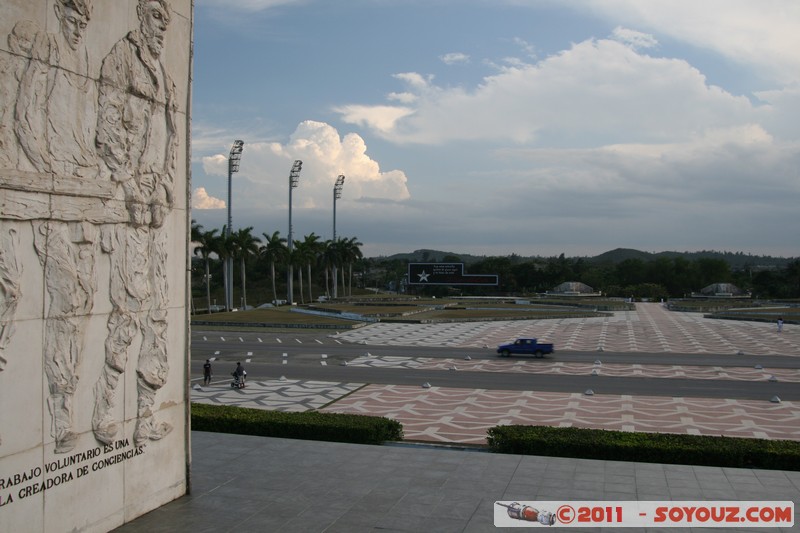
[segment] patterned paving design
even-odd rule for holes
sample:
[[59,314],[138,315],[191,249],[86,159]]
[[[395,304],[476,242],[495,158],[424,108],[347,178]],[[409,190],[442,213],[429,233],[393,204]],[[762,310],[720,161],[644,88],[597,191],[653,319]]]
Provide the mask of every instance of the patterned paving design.
[[370,356],[359,357],[347,363],[351,366],[358,366],[378,368],[399,368],[433,370],[449,370],[487,372],[575,375],[596,375],[619,377],[643,377],[697,379],[717,379],[747,381],[768,381],[773,377],[779,381],[792,382],[800,382],[800,369],[735,367],[643,364],[595,364],[556,362],[532,362],[521,360],[471,360],[447,358],[436,358],[388,356]]
[[[288,411],[318,410],[387,416],[403,423],[406,439],[432,442],[485,444],[486,430],[498,424],[530,424],[604,428],[608,429],[800,440],[800,403],[694,398],[681,398],[471,389],[299,381],[266,380],[250,382],[245,390],[232,390],[227,381],[192,390],[192,401]],[[379,323],[333,336],[335,342],[408,346],[491,347],[518,337],[537,337],[565,351],[722,354],[785,355],[800,357],[800,327],[789,325],[780,335],[773,324],[704,319],[700,314],[671,312],[655,304],[637,304],[636,310],[602,318],[415,325]],[[800,382],[800,369],[789,369],[647,364],[593,364],[516,360],[476,360],[394,357],[373,357],[368,354],[349,363],[353,365],[404,369],[457,370],[484,372],[512,372],[580,375],[595,372],[607,376],[762,381],[774,375],[779,381]]]
[[783,333],[777,334],[775,324],[767,323],[705,319],[701,313],[671,312],[658,303],[637,303],[635,311],[619,312],[610,317],[441,324],[401,324],[379,323],[337,335],[337,339],[364,344],[427,346],[491,347],[518,337],[537,337],[544,342],[554,342],[557,350],[574,351],[607,351],[657,353],[661,352],[690,353],[781,355],[800,356],[800,327],[784,327]]
[[630,431],[678,433],[800,440],[800,405],[790,402],[775,403],[739,400],[598,395],[588,396],[576,393],[497,391],[477,389],[428,388],[388,385],[369,385],[323,409],[327,412],[368,414],[389,417],[402,423],[406,439],[444,443],[485,444],[486,429],[501,424],[546,425],[564,427],[590,427]]
[[359,383],[336,383],[316,381],[277,380],[249,381],[245,389],[231,389],[228,381],[204,387],[197,385],[192,389],[192,402],[208,404],[230,405],[290,412],[302,412],[319,408],[364,386]]

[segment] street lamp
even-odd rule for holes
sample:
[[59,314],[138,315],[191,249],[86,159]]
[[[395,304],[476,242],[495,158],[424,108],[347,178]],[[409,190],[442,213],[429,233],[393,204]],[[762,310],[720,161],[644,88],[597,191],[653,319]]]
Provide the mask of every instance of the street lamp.
[[295,160],[291,169],[289,177],[289,219],[288,242],[289,264],[287,274],[287,304],[293,305],[293,274],[292,253],[293,249],[292,220],[292,190],[298,186],[300,173],[302,166],[302,160]]
[[[242,140],[235,140],[229,154],[228,167],[228,185],[227,214],[226,239],[229,240],[231,236],[232,226],[232,177],[233,173],[238,172],[244,143]],[[233,257],[229,256],[226,260],[225,265],[225,290],[226,310],[229,311],[233,308]]]
[[[336,247],[336,200],[341,198],[343,186],[345,179],[345,175],[339,175],[336,180],[333,191],[333,237],[332,244]],[[337,273],[336,262],[334,261],[332,270],[334,282],[333,285],[333,298],[338,298],[337,289]]]

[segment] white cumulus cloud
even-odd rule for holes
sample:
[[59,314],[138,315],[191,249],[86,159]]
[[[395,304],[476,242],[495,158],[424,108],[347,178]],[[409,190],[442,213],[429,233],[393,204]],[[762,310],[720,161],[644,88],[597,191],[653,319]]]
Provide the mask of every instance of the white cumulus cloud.
[[452,53],[448,53],[440,56],[441,61],[448,65],[463,63],[468,63],[470,60],[470,56],[463,53],[456,52]]
[[357,105],[342,106],[336,109],[345,122],[370,127],[377,134],[393,142],[438,143],[463,140],[499,142],[594,145],[628,142],[660,142],[683,139],[707,128],[722,128],[744,123],[757,122],[765,111],[755,108],[747,98],[735,96],[707,83],[703,74],[685,60],[655,57],[639,52],[630,42],[643,46],[655,43],[643,34],[619,30],[616,37],[624,36],[624,43],[614,39],[587,40],[535,63],[506,66],[474,88],[435,86],[432,77],[414,73],[397,74],[395,78],[405,83],[406,93],[416,94],[416,99],[407,98],[403,106],[381,105],[377,106]]
[[660,1],[622,0],[571,0],[564,3],[583,13],[587,8],[608,19],[625,25],[659,33],[699,47],[709,49],[741,64],[745,64],[782,83],[800,83],[800,4],[795,0],[680,0]]
[[[239,190],[246,189],[243,199],[237,198],[234,203],[240,206],[285,206],[288,202],[288,176],[293,162],[300,159],[303,163],[299,184],[293,193],[293,204],[301,208],[326,207],[331,203],[333,185],[338,175],[342,174],[346,176],[342,201],[362,200],[403,201],[410,198],[406,174],[400,170],[383,171],[379,164],[368,155],[366,143],[358,134],[348,133],[342,137],[334,127],[322,122],[308,120],[299,124],[287,143],[269,142],[245,142],[239,173],[232,178]],[[227,176],[227,155],[217,154],[201,158],[204,170],[209,175]]]
[[657,40],[651,35],[634,30],[618,27],[613,30],[613,38],[618,41],[629,45],[634,48],[652,48],[658,45]]
[[[332,110],[342,115],[343,120],[348,123],[368,127],[379,132],[389,133],[395,128],[397,121],[414,113],[413,109],[403,106],[392,106],[345,105],[336,107]],[[419,97],[410,93],[392,93],[390,99],[411,103]]]
[[226,206],[226,201],[210,196],[204,187],[198,187],[193,191],[192,198],[192,208],[195,209],[205,210],[210,209],[224,209]]

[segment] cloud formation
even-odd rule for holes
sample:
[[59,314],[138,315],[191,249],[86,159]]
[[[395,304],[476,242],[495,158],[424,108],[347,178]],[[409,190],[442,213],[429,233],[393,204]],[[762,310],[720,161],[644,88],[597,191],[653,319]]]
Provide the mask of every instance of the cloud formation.
[[193,191],[191,204],[193,209],[205,210],[214,209],[223,209],[227,206],[225,200],[218,199],[208,195],[205,187],[198,187]]
[[[235,182],[245,180],[251,185],[253,195],[247,195],[244,201],[247,205],[286,205],[288,201],[288,175],[294,160],[303,161],[299,185],[294,194],[296,205],[307,208],[318,206],[328,206],[331,202],[333,185],[338,174],[344,174],[346,179],[342,201],[366,201],[377,200],[399,202],[410,198],[406,176],[402,170],[383,171],[377,162],[368,155],[365,142],[358,134],[348,133],[342,138],[336,129],[326,123],[308,120],[299,124],[287,143],[269,142],[246,142],[242,156],[239,175],[234,177]],[[201,158],[204,170],[209,175],[227,176],[227,155],[217,154]]]
[[617,28],[614,39],[586,40],[536,63],[506,66],[474,88],[436,86],[432,77],[414,73],[394,75],[415,98],[407,98],[402,105],[350,105],[336,107],[343,121],[372,129],[377,135],[396,143],[444,143],[454,141],[511,141],[516,143],[601,145],[611,143],[680,141],[707,128],[722,128],[759,121],[766,111],[755,107],[748,98],[734,95],[707,83],[705,77],[685,60],[652,56],[638,50],[652,48],[656,42],[646,34]]
[[738,63],[750,66],[769,78],[787,84],[800,82],[800,35],[796,28],[800,19],[800,3],[793,0],[766,0],[754,2],[750,0],[673,0],[661,2],[643,2],[639,0],[570,0],[564,5],[571,5],[574,9],[582,11],[589,9],[609,20],[619,21],[630,26],[666,35],[701,48],[711,50]]
[[[486,2],[466,3],[459,15],[468,25],[436,26],[435,36],[421,34],[407,55],[378,40],[356,74],[332,91],[298,71],[290,83],[271,79],[269,101],[249,104],[243,132],[232,126],[222,135],[193,121],[193,150],[206,156],[194,177],[213,195],[221,196],[230,139],[246,139],[241,170],[234,178],[234,224],[269,231],[286,227],[288,171],[294,159],[304,160],[299,186],[293,194],[295,235],[330,230],[332,189],[336,175],[346,174],[339,221],[341,234],[357,235],[367,255],[431,248],[480,254],[592,254],[623,246],[650,251],[720,249],[796,255],[797,245],[791,231],[800,192],[800,131],[795,122],[800,113],[800,3],[795,0],[679,0],[655,2],[636,0],[495,0],[490,7],[512,4],[515,16],[529,8],[542,25],[563,23],[570,40],[530,27],[513,36],[504,24],[486,25]],[[427,3],[371,2],[369,15],[379,21],[385,7],[413,22],[419,14],[441,15]],[[275,9],[268,18],[279,28],[303,23],[322,0],[309,0],[299,9]],[[355,35],[363,29],[360,7],[336,8],[340,27]],[[296,112],[281,114],[277,101],[292,101],[303,113],[336,116],[327,122],[305,121],[298,125]],[[331,71],[346,71],[353,56],[341,52],[325,60]],[[330,44],[309,30],[299,53]],[[287,55],[283,33],[266,40]],[[246,5],[267,8],[289,2],[249,0]],[[210,225],[222,225],[220,211],[202,213],[215,219]],[[504,9],[492,10],[492,21],[503,21]],[[485,24],[485,34],[464,31]],[[328,16],[316,21],[329,28]]]
[[455,52],[453,53],[448,53],[440,56],[441,61],[446,64],[449,65],[461,63],[468,63],[470,60],[470,56],[463,53]]
[[612,38],[620,42],[627,44],[635,49],[648,48],[652,48],[657,47],[658,43],[654,36],[634,30],[628,29],[619,26],[613,30]]
[[[653,35],[618,26],[609,39],[588,39],[536,62],[508,61],[475,87],[438,86],[432,76],[412,72],[396,75],[408,97],[398,106],[360,106],[356,123],[396,145],[456,146],[461,143],[484,147],[498,164],[498,170],[480,169],[481,182],[497,185],[472,196],[460,189],[458,228],[436,223],[436,237],[452,243],[469,234],[468,242],[489,242],[498,247],[524,247],[525,241],[559,246],[554,237],[567,235],[573,249],[592,254],[623,245],[647,250],[651,242],[673,242],[675,249],[736,249],[739,241],[759,242],[762,250],[779,250],[785,235],[764,230],[792,217],[794,199],[800,191],[796,170],[800,157],[800,134],[793,117],[800,108],[800,91],[792,86],[747,97],[734,95],[711,83],[687,60],[654,55],[660,46]],[[514,220],[528,229],[523,236],[498,217],[477,206],[504,205],[502,213],[518,213]],[[764,224],[753,226],[745,223],[757,209]],[[341,119],[349,123],[356,115],[341,113]],[[392,116],[377,127],[371,120]],[[709,225],[711,220],[726,220],[725,224]],[[537,205],[534,215],[528,206]]]

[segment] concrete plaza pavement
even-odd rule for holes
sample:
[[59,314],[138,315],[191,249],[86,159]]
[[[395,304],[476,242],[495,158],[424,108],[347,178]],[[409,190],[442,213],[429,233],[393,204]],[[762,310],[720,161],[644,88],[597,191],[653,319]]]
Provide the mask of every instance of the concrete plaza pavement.
[[[230,390],[227,380],[193,390],[193,401],[199,402],[289,411],[316,409],[332,412],[381,415],[402,422],[406,440],[453,444],[485,445],[486,430],[496,425],[521,424],[587,427],[628,431],[647,431],[800,440],[800,402],[787,401],[770,392],[759,399],[701,397],[703,380],[800,383],[800,356],[794,368],[773,368],[761,365],[742,366],[735,354],[782,355],[792,362],[800,353],[800,327],[792,325],[778,335],[774,324],[709,320],[696,313],[669,312],[661,304],[637,304],[636,311],[622,312],[603,318],[413,325],[405,324],[379,324],[334,336],[354,344],[354,351],[347,365],[354,368],[354,382],[329,382],[276,379],[250,382],[245,390]],[[359,375],[356,366],[401,370],[431,370],[520,374],[574,375],[697,380],[696,396],[640,396],[604,393],[599,383],[590,391],[549,392],[532,390],[514,391],[439,387],[434,379],[429,388],[404,385],[366,384],[355,381]],[[369,346],[379,344],[468,347],[489,343],[495,344],[517,336],[537,336],[555,342],[557,349],[592,351],[598,359],[593,363],[571,363],[559,361],[558,352],[552,360],[545,361],[526,358],[464,360],[418,357],[383,357],[368,355]],[[640,349],[649,350],[641,355],[642,364],[611,364],[601,362],[605,351],[636,352]],[[695,354],[696,365],[665,365],[653,350]],[[704,365],[704,356],[721,353],[731,356],[724,365]]]
[[[800,472],[741,469],[491,454],[456,447],[486,430],[472,427],[488,422],[466,413],[467,417],[458,419],[459,405],[445,405],[444,412],[422,421],[421,433],[433,423],[455,429],[426,440],[449,442],[450,446],[368,446],[192,432],[192,493],[119,528],[123,532],[196,531],[348,531],[494,531],[495,501],[751,500],[800,502]],[[788,326],[778,338],[772,324],[731,324],[699,319],[687,313],[672,314],[652,306],[637,307],[642,313],[628,314],[617,320],[581,320],[512,324],[483,323],[465,330],[458,325],[430,327],[366,328],[342,335],[355,343],[446,343],[472,345],[487,339],[515,337],[530,329],[553,328],[541,336],[577,350],[677,351],[672,346],[691,346],[692,353],[750,353],[800,355],[800,328]],[[277,380],[248,386],[249,395],[229,396],[224,387],[195,390],[192,400],[289,409],[293,399],[302,409],[317,408],[355,412],[374,409],[359,392],[385,403],[387,391],[370,390],[362,384],[284,383]],[[775,404],[765,401],[758,404],[759,413],[743,413],[741,405],[731,405],[734,426],[764,438],[800,438],[800,412],[791,402]],[[580,398],[549,402],[558,413],[550,413],[555,425],[574,425],[591,412],[603,411],[602,404],[579,406]],[[699,427],[720,418],[720,402],[712,406],[700,425],[688,420],[696,417],[701,406],[683,403],[676,423],[678,432],[701,433]],[[402,395],[392,400],[399,413],[421,411]],[[482,404],[474,389],[457,398],[461,406]],[[622,420],[622,429],[643,430],[627,412]],[[637,410],[635,398],[620,398],[620,408]],[[784,409],[769,425],[763,422],[769,409]],[[731,379],[727,369],[721,369],[705,379]],[[733,379],[765,379],[764,373],[746,373]],[[416,389],[413,394],[430,400],[430,390]],[[519,405],[524,394],[518,391],[510,401]],[[410,422],[395,414],[409,433]],[[446,397],[456,390],[432,391]],[[791,369],[781,379],[796,379]],[[646,365],[626,371],[648,371]],[[507,409],[494,415],[510,417]],[[687,371],[657,369],[659,373]],[[572,531],[600,531],[596,527]],[[271,393],[279,404],[270,404]],[[777,531],[797,531],[797,527]],[[663,531],[688,531],[672,528]]]
[[[373,446],[193,432],[192,494],[176,500],[118,529],[119,533],[228,532],[329,532],[354,533],[379,531],[396,532],[494,532],[495,501],[676,501],[787,501],[800,502],[800,472],[793,472],[511,455],[427,447]],[[741,528],[734,531],[798,531],[790,527],[769,529]],[[706,531],[702,529],[671,528],[665,532]],[[602,531],[598,528],[574,528],[569,531]]]

